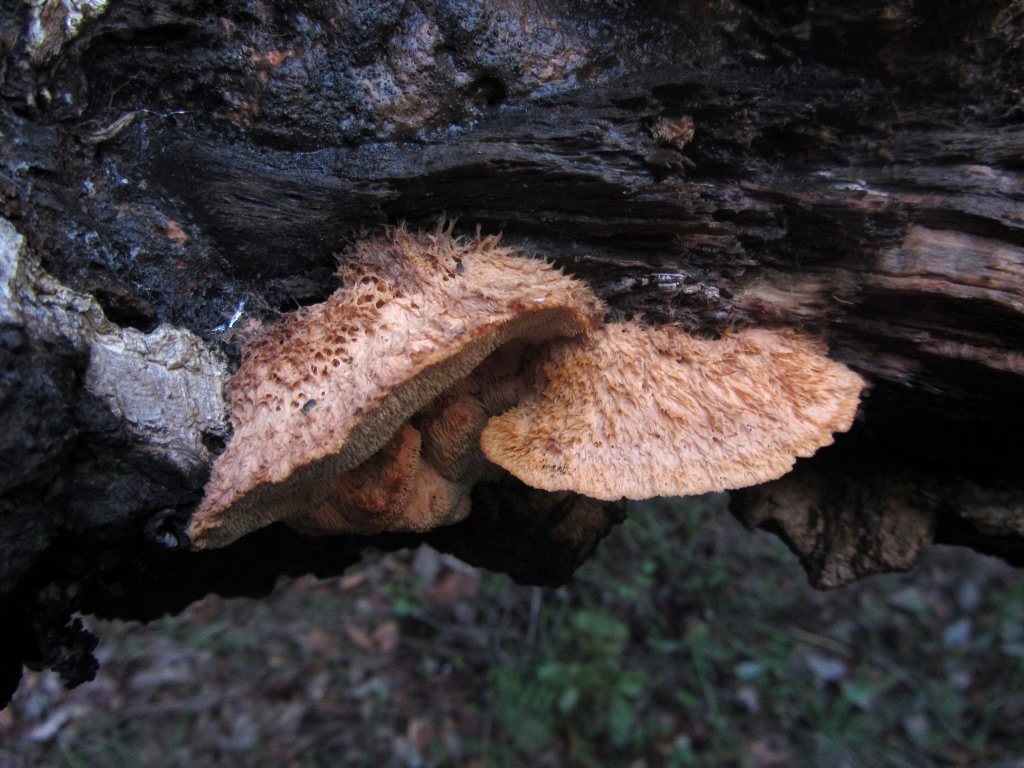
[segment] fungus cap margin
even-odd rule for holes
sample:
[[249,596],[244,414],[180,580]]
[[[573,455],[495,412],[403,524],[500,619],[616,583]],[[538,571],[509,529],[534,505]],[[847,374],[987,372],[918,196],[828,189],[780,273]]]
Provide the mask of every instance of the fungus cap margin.
[[605,307],[584,283],[564,275],[544,261],[528,258],[492,238],[459,241],[440,230],[431,235],[414,235],[399,229],[359,245],[342,270],[344,286],[324,302],[295,312],[246,346],[241,367],[228,386],[235,434],[215,463],[203,499],[188,529],[195,548],[222,547],[253,529],[303,513],[295,507],[294,499],[314,500],[330,490],[328,479],[358,466],[387,443],[399,425],[472,370],[499,346],[517,339],[543,340],[582,333],[599,325]]
[[541,360],[544,386],[511,410],[488,421],[480,440],[486,458],[535,488],[551,491],[571,490],[602,500],[688,495],[739,488],[778,478],[791,469],[797,457],[809,456],[851,426],[865,382],[854,372],[827,357],[820,345],[788,331],[758,329],[732,333],[717,341],[698,339],[673,326],[652,327],[635,321],[608,324],[594,334],[551,346]]

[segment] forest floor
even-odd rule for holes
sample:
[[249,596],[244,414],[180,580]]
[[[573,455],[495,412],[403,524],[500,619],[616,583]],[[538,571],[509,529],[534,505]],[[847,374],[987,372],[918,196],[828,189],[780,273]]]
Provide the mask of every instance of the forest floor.
[[726,513],[721,496],[636,505],[569,586],[556,590],[519,586],[429,550],[371,557],[341,578],[323,582],[308,578],[282,583],[271,598],[259,601],[206,598],[180,615],[148,624],[88,621],[101,640],[99,677],[74,691],[64,691],[53,674],[27,674],[13,704],[0,712],[0,767],[279,766],[622,766],[633,768],[692,766],[788,767],[989,766],[1024,768],[1024,572],[964,550],[936,548],[910,573],[870,579],[827,594],[810,589],[795,559],[773,536],[745,531]]

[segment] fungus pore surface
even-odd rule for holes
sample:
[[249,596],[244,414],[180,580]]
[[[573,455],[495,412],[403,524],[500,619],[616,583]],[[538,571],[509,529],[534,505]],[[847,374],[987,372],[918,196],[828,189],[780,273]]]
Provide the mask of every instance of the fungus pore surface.
[[292,502],[304,512],[291,518],[288,523],[301,532],[308,534],[323,534],[343,530],[355,533],[376,533],[389,528],[397,516],[409,505],[417,476],[420,472],[422,443],[420,433],[408,423],[404,423],[384,447],[356,468],[325,479],[322,485],[312,486],[304,491],[297,488]]
[[717,341],[697,339],[672,326],[652,327],[634,321],[609,324],[589,336],[551,346],[540,358],[542,384],[516,407],[490,420],[480,439],[486,457],[533,487],[550,491],[571,490],[602,500],[695,494],[739,488],[778,478],[790,470],[796,457],[807,456],[833,441],[833,432],[850,429],[865,382],[855,373],[826,357],[821,346],[788,331],[756,329],[733,333]]
[[[527,258],[491,238],[457,241],[443,231],[418,236],[398,229],[357,246],[341,271],[344,286],[324,302],[293,313],[244,346],[242,364],[227,388],[234,433],[224,453],[216,461],[202,501],[188,531],[196,548],[221,547],[249,532],[279,519],[318,533],[404,529],[400,514],[354,506],[378,517],[366,525],[344,523],[349,503],[329,500],[346,484],[338,476],[364,463],[387,445],[403,424],[446,389],[468,376],[483,359],[506,343],[520,338],[536,342],[588,332],[599,327],[605,308],[585,284],[565,276],[542,260]],[[468,510],[441,469],[417,459],[411,489],[401,485],[409,474],[408,443],[404,452],[397,447],[377,458],[370,474],[386,482],[385,496],[408,492],[403,510],[416,517],[415,530],[430,526],[430,514],[449,522],[454,510]],[[458,415],[435,416],[436,430],[458,429]]]

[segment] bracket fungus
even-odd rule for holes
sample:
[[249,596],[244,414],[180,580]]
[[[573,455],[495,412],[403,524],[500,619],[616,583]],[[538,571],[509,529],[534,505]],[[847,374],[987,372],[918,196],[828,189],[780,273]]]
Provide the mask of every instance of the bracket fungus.
[[[589,331],[599,326],[605,307],[582,282],[569,278],[542,260],[525,258],[493,237],[460,242],[441,229],[432,234],[414,235],[400,229],[359,245],[341,271],[344,286],[321,304],[303,308],[275,324],[245,347],[241,366],[227,387],[234,433],[224,453],[216,461],[202,501],[188,528],[195,548],[223,547],[246,533],[279,520],[306,531],[367,533],[385,530],[421,530],[468,513],[467,485],[431,463],[453,451],[428,444],[428,451],[395,436],[409,419],[466,376],[497,348],[518,338],[538,342]],[[342,476],[372,458],[363,481]],[[371,494],[358,483],[380,481]]]
[[833,432],[850,429],[864,383],[856,373],[829,359],[818,345],[791,332],[754,329],[730,334],[720,340],[700,340],[673,326],[652,327],[635,321],[608,324],[588,336],[550,347],[539,362],[541,385],[517,406],[489,421],[480,438],[485,457],[535,488],[551,491],[569,490],[602,500],[697,494],[739,488],[778,478],[790,470],[795,460],[833,442]]
[[746,330],[714,341],[697,339],[673,326],[652,327],[635,321],[601,324],[606,307],[585,284],[564,275],[544,261],[527,258],[489,238],[459,241],[443,230],[416,236],[399,229],[358,246],[342,270],[343,286],[324,303],[296,311],[245,346],[241,367],[227,388],[235,434],[215,464],[204,497],[188,529],[195,548],[224,547],[246,533],[278,520],[310,534],[424,531],[459,521],[469,514],[471,487],[478,481],[502,476],[504,469],[536,490],[577,493],[602,501],[727,490],[765,482],[787,473],[797,457],[810,455],[851,426],[864,382],[857,374],[827,357],[822,346],[788,331]]

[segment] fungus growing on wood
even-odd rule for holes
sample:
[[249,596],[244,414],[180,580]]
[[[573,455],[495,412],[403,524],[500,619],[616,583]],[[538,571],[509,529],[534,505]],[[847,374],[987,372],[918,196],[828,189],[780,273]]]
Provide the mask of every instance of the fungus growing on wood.
[[[423,443],[420,432],[408,423],[403,423],[391,441],[383,448],[357,467],[297,493],[291,503],[304,511],[287,519],[288,524],[300,533],[313,535],[345,533],[370,535],[382,532],[421,532],[463,519],[469,513],[469,496],[472,474],[446,476],[436,461],[420,453]],[[479,428],[472,435],[471,442],[478,446]]]
[[420,428],[423,435],[425,459],[445,477],[455,480],[473,474],[474,466],[482,456],[479,447],[479,436],[486,424],[489,416],[480,402],[472,393],[455,391],[440,396],[421,417]]
[[[384,447],[407,420],[460,380],[496,349],[518,338],[539,342],[589,331],[599,326],[605,307],[584,284],[565,276],[545,262],[524,257],[492,238],[458,241],[441,229],[431,235],[414,235],[398,230],[359,245],[342,270],[343,286],[325,302],[298,310],[244,347],[242,364],[228,388],[234,434],[225,451],[216,461],[204,496],[188,531],[196,548],[224,546],[247,532],[279,520],[317,532],[356,532],[367,526],[351,525],[330,499],[338,492],[339,476],[363,464]],[[441,469],[418,459],[410,499],[419,499],[397,512],[354,507],[388,519],[387,530],[403,529],[402,515],[435,515],[450,521],[454,510],[465,510],[457,491],[445,485]],[[399,455],[386,450],[369,472],[391,488],[394,478],[408,475],[408,464],[395,465]]]
[[491,419],[480,436],[485,456],[531,486],[550,491],[571,490],[602,500],[697,494],[744,487],[780,477],[791,469],[796,457],[809,456],[851,426],[864,382],[848,368],[827,358],[819,346],[789,331],[751,330],[735,333],[716,341],[697,339],[673,326],[651,327],[635,321],[609,324],[593,334],[550,347],[541,357],[542,386],[510,411]]
[[408,423],[404,423],[384,447],[355,469],[324,479],[322,486],[296,491],[291,503],[304,510],[301,516],[291,518],[291,524],[295,529],[308,534],[319,534],[342,530],[363,533],[375,533],[387,529],[389,525],[409,504],[421,463],[421,437],[419,432]]

